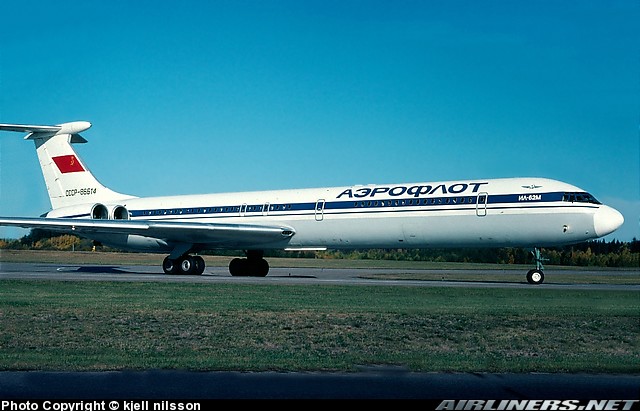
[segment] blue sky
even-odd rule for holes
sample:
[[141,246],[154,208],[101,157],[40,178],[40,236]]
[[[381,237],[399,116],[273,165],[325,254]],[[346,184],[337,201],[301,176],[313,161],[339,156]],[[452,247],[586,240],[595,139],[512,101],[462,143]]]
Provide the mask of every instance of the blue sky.
[[[118,191],[141,196],[521,176],[551,177],[579,186],[625,214],[625,225],[611,237],[626,241],[640,236],[640,4],[636,1],[358,1],[354,0],[234,1],[40,1],[24,0],[0,2],[0,123],[54,124],[77,120],[89,120],[94,126],[82,135],[90,142],[76,149],[102,183]],[[11,132],[0,134],[0,216],[35,216],[51,208],[32,143]],[[15,230],[0,229],[0,237],[14,236]]]

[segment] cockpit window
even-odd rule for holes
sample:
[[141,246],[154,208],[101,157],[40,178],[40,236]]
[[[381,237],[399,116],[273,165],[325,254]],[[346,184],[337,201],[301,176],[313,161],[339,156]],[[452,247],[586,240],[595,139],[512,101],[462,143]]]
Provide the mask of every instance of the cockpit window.
[[601,204],[595,197],[588,193],[584,192],[579,192],[575,193],[564,193],[562,201],[571,202],[588,203],[597,204]]

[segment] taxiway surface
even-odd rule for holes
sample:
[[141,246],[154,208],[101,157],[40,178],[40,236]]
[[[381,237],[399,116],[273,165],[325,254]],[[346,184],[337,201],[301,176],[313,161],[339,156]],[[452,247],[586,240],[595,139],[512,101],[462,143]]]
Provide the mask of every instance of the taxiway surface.
[[137,372],[124,371],[76,373],[62,372],[0,372],[0,398],[7,399],[232,399],[428,399],[434,400],[455,399],[551,399],[592,399],[596,400],[615,399],[636,400],[640,398],[640,375],[496,374],[415,373],[404,370],[383,367],[365,369],[355,373],[289,373],[267,372],[252,373],[228,372],[149,371]]
[[[310,284],[363,285],[436,287],[487,287],[514,288],[533,287],[524,280],[524,271],[516,269],[499,270],[509,281],[502,282],[490,281],[482,281],[482,271],[475,269],[456,269],[432,270],[328,268],[271,268],[268,276],[259,278],[251,277],[232,277],[226,267],[207,267],[204,274],[199,276],[165,275],[158,266],[148,266],[70,265],[35,263],[24,263],[6,262],[0,264],[0,279],[40,279],[70,281],[99,281],[207,283],[224,282],[229,283]],[[546,270],[547,280],[542,284],[535,287],[563,289],[610,290],[640,290],[640,284],[568,284],[554,283],[552,278],[568,273],[562,270]],[[388,274],[418,274],[423,272],[442,276],[442,280],[429,281],[421,280],[399,280],[366,278],[373,275]],[[473,274],[478,276],[478,281],[449,281],[444,279],[459,274]],[[619,271],[600,271],[598,275],[619,274]],[[628,272],[629,276],[638,274],[633,272]]]

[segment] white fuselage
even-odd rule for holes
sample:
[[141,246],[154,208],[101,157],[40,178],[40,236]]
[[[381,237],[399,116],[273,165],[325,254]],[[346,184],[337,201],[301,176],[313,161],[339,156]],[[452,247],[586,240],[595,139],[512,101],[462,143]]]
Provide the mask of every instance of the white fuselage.
[[[409,184],[393,184],[293,190],[125,199],[108,207],[124,206],[131,221],[170,221],[208,223],[269,225],[290,226],[295,235],[272,243],[247,244],[244,249],[330,249],[459,247],[552,246],[579,242],[600,237],[614,230],[621,224],[621,214],[609,207],[598,203],[594,198],[577,187],[555,180],[536,178],[510,178],[506,179],[485,179]],[[134,235],[96,234],[94,239],[113,246],[141,251],[166,252],[176,245],[161,238],[151,238]],[[52,211],[47,217],[89,218],[89,215],[65,215],[64,209]],[[195,243],[194,248],[229,248]]]

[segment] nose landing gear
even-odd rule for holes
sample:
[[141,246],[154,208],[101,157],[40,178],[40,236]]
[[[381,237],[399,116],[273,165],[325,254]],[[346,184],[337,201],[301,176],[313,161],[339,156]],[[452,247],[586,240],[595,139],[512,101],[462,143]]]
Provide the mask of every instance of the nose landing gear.
[[528,282],[533,285],[537,285],[541,284],[544,280],[544,274],[542,270],[536,269],[531,269],[533,270],[529,270],[526,277]]
[[539,249],[535,248],[532,252],[533,258],[536,264],[536,268],[528,271],[526,277],[528,282],[533,285],[538,285],[544,283],[544,275],[543,271],[544,269],[543,265],[543,261],[548,261],[548,259],[542,257],[540,253]]

